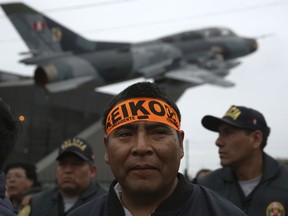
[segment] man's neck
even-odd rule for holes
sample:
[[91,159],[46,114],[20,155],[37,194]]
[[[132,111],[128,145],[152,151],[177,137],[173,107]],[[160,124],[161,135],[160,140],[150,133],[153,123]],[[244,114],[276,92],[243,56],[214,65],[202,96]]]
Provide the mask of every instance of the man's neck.
[[79,197],[81,193],[77,191],[78,192],[74,191],[68,191],[70,192],[60,190],[61,196],[67,198],[72,198]]
[[263,155],[262,153],[260,154],[261,153],[257,154],[253,157],[250,158],[252,159],[247,160],[243,163],[241,163],[241,165],[233,167],[233,169],[237,178],[238,181],[243,181],[253,179],[263,174]]
[[153,201],[151,198],[149,202],[148,203],[146,198],[142,199],[144,201],[142,202],[141,203],[140,199],[133,200],[125,198],[124,199],[125,195],[121,200],[123,205],[133,216],[147,216],[151,215],[159,204],[161,204],[156,201]]
[[153,194],[139,195],[128,193],[128,194],[123,191],[122,192],[121,200],[123,205],[130,211],[133,216],[146,216],[151,215],[158,206],[172,194],[176,187],[178,182],[178,180],[176,177],[175,181],[171,187],[167,191],[160,194]]

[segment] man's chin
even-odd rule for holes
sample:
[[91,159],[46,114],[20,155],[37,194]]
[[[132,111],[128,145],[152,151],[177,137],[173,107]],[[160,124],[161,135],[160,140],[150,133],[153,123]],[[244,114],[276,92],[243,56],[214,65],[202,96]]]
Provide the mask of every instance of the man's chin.
[[63,192],[67,192],[68,193],[74,190],[75,190],[75,185],[73,184],[63,184],[65,185],[61,185],[61,189]]
[[231,165],[231,163],[227,161],[221,161],[220,163],[222,167],[230,167]]
[[159,185],[155,184],[155,182],[147,181],[149,180],[143,180],[145,181],[137,180],[139,181],[135,181],[130,184],[132,191],[133,189],[135,193],[136,192],[140,194],[151,194],[149,193],[153,192],[159,188]]

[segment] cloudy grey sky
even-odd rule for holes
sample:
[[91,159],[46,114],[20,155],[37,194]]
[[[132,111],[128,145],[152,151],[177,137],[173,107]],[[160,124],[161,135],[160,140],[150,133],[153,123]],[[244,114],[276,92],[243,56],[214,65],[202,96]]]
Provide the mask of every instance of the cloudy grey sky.
[[[287,40],[288,36],[287,22],[288,18],[288,2],[284,0],[245,0],[241,1],[221,0],[215,1],[209,0],[194,1],[190,0],[83,0],[27,0],[22,2],[27,3],[35,9],[43,12],[51,18],[79,33],[88,39],[97,40],[135,42],[140,42],[183,31],[208,27],[228,27],[241,36],[258,37],[259,51],[242,59],[242,64],[230,72],[227,79],[236,83],[235,87],[227,89],[208,85],[204,85],[187,90],[183,96],[179,99],[178,104],[182,112],[182,128],[186,133],[186,156],[181,163],[181,170],[185,169],[188,163],[189,174],[193,176],[200,168],[209,168],[213,169],[219,167],[217,149],[214,144],[217,134],[204,129],[201,125],[201,118],[208,113],[221,117],[232,104],[248,106],[259,110],[264,114],[268,123],[272,129],[266,152],[276,157],[288,157],[288,131],[287,127],[288,121],[288,101],[286,95],[288,91],[288,44]],[[17,62],[22,58],[19,53],[28,50],[6,17],[1,10],[0,15],[0,69],[28,75],[32,75],[34,67],[23,65]],[[110,87],[105,89],[114,92],[126,87],[127,83]],[[13,2],[0,0],[0,2]]]

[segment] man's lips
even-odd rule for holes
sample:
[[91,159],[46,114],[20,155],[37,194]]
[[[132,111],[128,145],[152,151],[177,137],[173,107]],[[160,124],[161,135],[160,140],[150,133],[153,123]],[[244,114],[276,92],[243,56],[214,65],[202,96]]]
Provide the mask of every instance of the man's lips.
[[227,153],[225,152],[224,152],[221,151],[217,153],[219,154],[220,158],[223,157],[227,156]]
[[75,180],[73,178],[69,177],[64,177],[63,179],[62,177],[62,182],[73,182]]
[[14,186],[9,185],[8,187],[7,185],[8,190],[14,190],[18,187],[16,186],[12,185]]
[[129,169],[129,171],[139,171],[154,170],[158,170],[157,166],[152,165],[148,164],[138,164],[131,166]]

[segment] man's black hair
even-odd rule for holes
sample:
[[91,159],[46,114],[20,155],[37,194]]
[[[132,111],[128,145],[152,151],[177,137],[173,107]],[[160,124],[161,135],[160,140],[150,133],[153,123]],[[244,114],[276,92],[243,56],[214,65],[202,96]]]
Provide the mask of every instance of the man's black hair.
[[9,106],[0,98],[0,170],[2,169],[5,162],[10,153],[14,147],[15,144],[19,134],[20,128],[20,123],[16,120],[14,118],[11,113]]
[[176,104],[167,94],[164,90],[159,87],[156,83],[148,82],[139,82],[131,85],[115,96],[112,99],[106,108],[103,114],[102,123],[105,129],[106,120],[107,116],[113,107],[117,104],[125,100],[133,98],[142,97],[146,97],[159,99],[165,102],[171,106],[175,111],[179,118],[180,123],[181,121],[181,114]]

